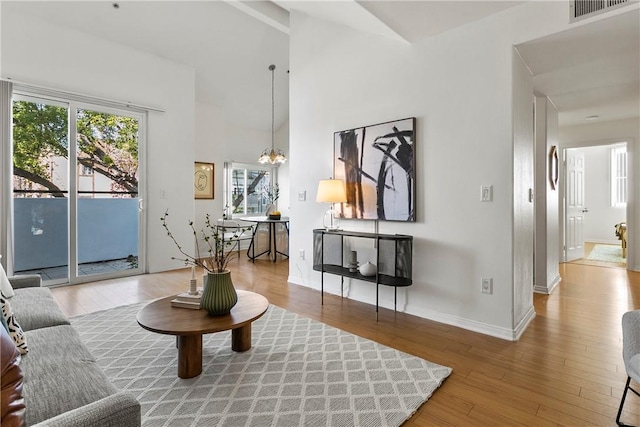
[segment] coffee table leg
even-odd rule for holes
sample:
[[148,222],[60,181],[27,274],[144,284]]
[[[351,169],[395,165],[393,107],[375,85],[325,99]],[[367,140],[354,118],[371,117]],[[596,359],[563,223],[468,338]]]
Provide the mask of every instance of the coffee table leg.
[[251,322],[246,325],[232,330],[232,350],[238,352],[243,352],[249,350],[251,347]]
[[191,335],[187,336],[178,336],[178,377],[185,379],[195,377],[201,374],[202,370],[202,335]]

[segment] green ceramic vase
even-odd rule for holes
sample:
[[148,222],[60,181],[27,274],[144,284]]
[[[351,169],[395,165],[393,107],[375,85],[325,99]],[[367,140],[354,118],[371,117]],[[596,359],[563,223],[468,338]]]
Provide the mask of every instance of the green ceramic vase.
[[200,305],[204,309],[211,315],[217,316],[228,314],[238,301],[238,297],[232,282],[229,269],[223,272],[217,273],[207,273]]

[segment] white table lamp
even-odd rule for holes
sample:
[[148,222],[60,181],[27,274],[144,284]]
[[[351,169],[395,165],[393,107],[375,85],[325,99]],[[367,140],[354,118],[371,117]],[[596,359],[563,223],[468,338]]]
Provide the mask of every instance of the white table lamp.
[[334,203],[342,203],[347,201],[345,187],[343,180],[333,179],[328,179],[326,180],[320,180],[318,186],[316,201],[322,203],[331,203],[331,207],[325,214],[323,224],[326,230],[337,230],[339,227],[339,216],[338,212],[334,210]]

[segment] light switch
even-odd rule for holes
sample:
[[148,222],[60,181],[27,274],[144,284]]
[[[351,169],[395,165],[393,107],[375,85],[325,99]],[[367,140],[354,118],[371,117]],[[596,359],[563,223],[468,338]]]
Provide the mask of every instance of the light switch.
[[484,202],[491,202],[493,197],[493,186],[491,185],[482,185],[481,188],[481,201]]
[[298,192],[298,201],[306,201],[306,191],[300,191],[302,192]]

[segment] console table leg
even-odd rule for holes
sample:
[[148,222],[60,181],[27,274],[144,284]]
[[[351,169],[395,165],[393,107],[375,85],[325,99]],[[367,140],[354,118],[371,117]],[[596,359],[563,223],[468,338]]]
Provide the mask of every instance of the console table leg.
[[397,286],[394,286],[394,312],[397,312]]
[[379,301],[379,286],[377,282],[376,284],[376,321],[378,321]]
[[202,335],[191,335],[187,336],[178,336],[178,377],[185,379],[195,377],[201,374],[202,370]]

